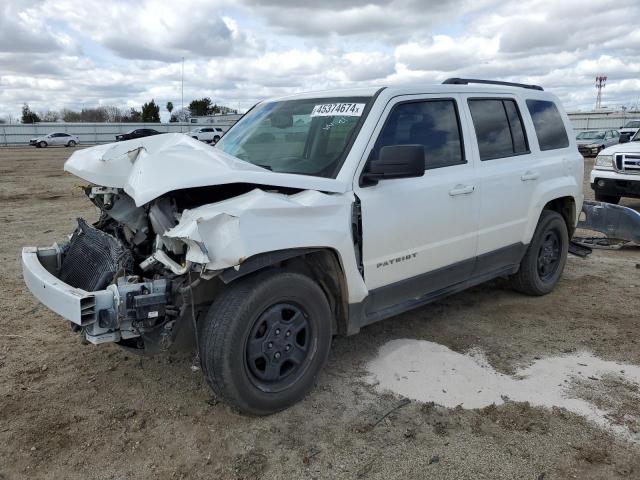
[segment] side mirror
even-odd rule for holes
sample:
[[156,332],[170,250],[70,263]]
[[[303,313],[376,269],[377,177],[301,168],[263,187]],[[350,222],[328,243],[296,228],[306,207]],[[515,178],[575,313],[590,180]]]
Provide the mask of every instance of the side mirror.
[[630,140],[631,134],[629,133],[621,133],[619,139],[619,143],[628,143]]
[[381,147],[378,159],[370,160],[361,177],[360,184],[362,186],[376,185],[380,180],[405,178],[420,177],[424,175],[425,167],[425,154],[423,145],[393,145]]

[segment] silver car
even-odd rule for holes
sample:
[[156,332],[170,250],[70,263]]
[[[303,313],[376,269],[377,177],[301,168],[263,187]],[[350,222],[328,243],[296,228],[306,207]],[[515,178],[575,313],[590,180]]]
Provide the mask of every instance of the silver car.
[[579,152],[584,156],[596,156],[600,151],[609,146],[619,143],[620,133],[616,130],[594,131],[584,131],[579,133],[576,138]]
[[57,132],[30,139],[29,142],[30,145],[35,146],[39,148],[43,148],[52,145],[63,145],[67,147],[71,147],[76,146],[79,142],[79,137],[75,135],[71,135],[66,133]]

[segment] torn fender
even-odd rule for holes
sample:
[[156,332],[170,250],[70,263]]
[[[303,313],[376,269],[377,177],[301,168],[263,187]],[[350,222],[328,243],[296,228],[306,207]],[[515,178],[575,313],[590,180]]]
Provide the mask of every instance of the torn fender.
[[337,252],[350,287],[349,302],[361,301],[367,293],[363,280],[357,269],[353,240],[351,234],[351,209],[354,198],[352,193],[330,194],[309,190],[291,196],[255,189],[245,194],[221,202],[183,211],[180,222],[163,236],[181,239],[189,246],[186,258],[190,262],[204,264],[208,270],[220,270],[239,266],[244,260],[257,254],[293,248],[330,248]]

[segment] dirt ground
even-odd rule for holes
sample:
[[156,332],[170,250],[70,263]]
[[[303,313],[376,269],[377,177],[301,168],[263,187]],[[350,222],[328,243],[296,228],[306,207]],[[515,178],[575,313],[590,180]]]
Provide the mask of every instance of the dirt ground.
[[[500,280],[450,297],[426,307],[365,328],[358,336],[334,339],[330,361],[316,388],[303,402],[282,413],[265,418],[242,417],[214,399],[199,372],[192,372],[190,355],[137,358],[112,345],[83,346],[62,319],[38,303],[23,285],[19,256],[23,245],[48,245],[72,232],[78,215],[93,219],[96,213],[77,186],[82,181],[64,173],[61,166],[72,150],[63,148],[32,149],[0,148],[0,258],[4,267],[0,282],[0,479],[42,478],[55,479],[251,479],[256,478],[485,479],[640,478],[640,445],[622,439],[561,408],[546,409],[515,402],[475,410],[451,409],[380,393],[365,382],[365,365],[387,341],[404,338],[433,341],[460,353],[479,348],[497,371],[509,374],[539,358],[587,350],[604,359],[640,365],[640,249],[597,250],[586,260],[570,256],[560,287],[544,298],[529,298],[513,292]],[[629,427],[637,430],[640,407],[638,387],[613,376],[575,386],[604,408],[610,408],[612,421],[637,422]],[[640,209],[640,200],[627,200],[622,203]],[[593,160],[586,160],[584,169],[589,173]],[[592,196],[587,181],[584,192]]]

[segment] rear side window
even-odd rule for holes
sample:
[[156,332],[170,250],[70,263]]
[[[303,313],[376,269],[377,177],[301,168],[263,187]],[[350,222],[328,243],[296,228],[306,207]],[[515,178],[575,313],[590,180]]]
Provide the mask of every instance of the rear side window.
[[561,116],[555,104],[551,101],[533,100],[527,100],[526,103],[533,121],[540,148],[542,151],[568,147],[569,141]]
[[457,108],[454,100],[449,99],[401,103],[395,106],[391,112],[380,134],[372,152],[373,157],[377,158],[381,147],[395,145],[423,145],[425,153],[425,169],[432,169],[465,163],[462,137]]
[[481,160],[488,160],[529,153],[528,144],[517,105],[513,99],[470,99],[468,102],[474,124]]

